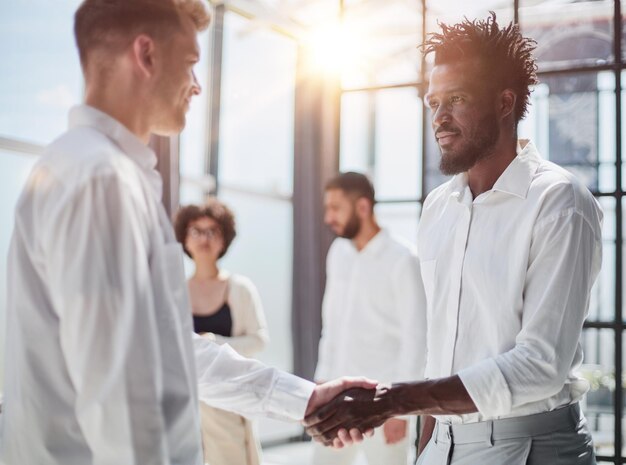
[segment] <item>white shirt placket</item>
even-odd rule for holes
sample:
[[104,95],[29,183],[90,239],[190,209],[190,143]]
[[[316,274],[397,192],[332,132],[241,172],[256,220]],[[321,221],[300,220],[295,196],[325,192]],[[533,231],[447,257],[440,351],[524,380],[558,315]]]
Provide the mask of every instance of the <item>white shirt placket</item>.
[[453,259],[450,269],[450,278],[452,283],[450,296],[447,307],[447,318],[449,329],[446,334],[446,339],[443,346],[444,355],[442,358],[444,365],[445,373],[451,376],[454,360],[454,356],[457,338],[462,286],[462,276],[471,224],[472,218],[472,201],[470,193],[468,188],[466,193],[459,198],[458,193],[456,199],[456,208],[458,212],[456,223],[457,223],[453,246],[454,250],[452,255]]

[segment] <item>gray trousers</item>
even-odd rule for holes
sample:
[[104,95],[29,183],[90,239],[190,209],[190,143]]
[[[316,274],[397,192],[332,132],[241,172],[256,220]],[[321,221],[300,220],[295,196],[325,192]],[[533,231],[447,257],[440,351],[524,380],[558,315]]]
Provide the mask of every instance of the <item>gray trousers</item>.
[[461,425],[452,425],[441,422],[437,422],[431,439],[419,458],[417,465],[596,465],[592,440],[584,417],[581,413],[579,405],[575,404],[549,412],[526,416]]

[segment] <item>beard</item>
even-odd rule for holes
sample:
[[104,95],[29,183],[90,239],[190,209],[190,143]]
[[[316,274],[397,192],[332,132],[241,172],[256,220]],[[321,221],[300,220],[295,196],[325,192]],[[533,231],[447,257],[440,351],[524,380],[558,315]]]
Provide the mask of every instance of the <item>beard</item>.
[[348,239],[352,239],[357,235],[360,230],[361,226],[361,222],[357,215],[353,211],[352,215],[346,224],[343,228],[344,229],[337,234],[340,237]]
[[[466,140],[461,142],[457,148],[446,152],[441,148],[440,171],[445,175],[455,175],[469,170],[479,161],[488,158],[491,154],[500,134],[500,130],[495,113],[484,116]],[[447,131],[461,133],[458,129],[448,124],[442,124],[437,131]]]

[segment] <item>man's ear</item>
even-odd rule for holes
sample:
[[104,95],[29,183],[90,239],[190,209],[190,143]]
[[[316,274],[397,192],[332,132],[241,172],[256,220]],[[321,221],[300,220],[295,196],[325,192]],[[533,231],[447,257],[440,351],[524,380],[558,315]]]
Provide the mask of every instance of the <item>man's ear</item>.
[[360,218],[364,219],[372,215],[372,209],[370,201],[364,197],[361,197],[356,200],[356,209],[357,213]]
[[140,34],[134,40],[132,46],[132,50],[134,62],[139,72],[146,77],[150,77],[154,74],[155,66],[155,54],[156,48],[154,39],[144,34]]
[[498,108],[502,119],[514,113],[517,96],[511,89],[506,89],[501,92],[498,103]]

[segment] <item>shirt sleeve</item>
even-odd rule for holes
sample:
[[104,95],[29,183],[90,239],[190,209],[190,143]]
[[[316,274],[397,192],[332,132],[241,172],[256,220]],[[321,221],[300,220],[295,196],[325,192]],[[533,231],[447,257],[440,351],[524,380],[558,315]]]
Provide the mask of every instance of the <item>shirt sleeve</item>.
[[66,195],[50,213],[46,237],[46,279],[49,283],[50,297],[58,314],[60,331],[60,344],[65,357],[67,374],[76,393],[75,415],[82,434],[90,448],[94,463],[168,464],[168,454],[161,395],[163,383],[157,334],[149,262],[149,247],[145,211],[140,208],[141,200],[116,174],[104,172],[89,180],[85,185]]
[[[240,354],[247,357],[251,356],[261,351],[269,343],[269,334],[260,296],[254,284],[248,279],[241,277],[231,278],[231,293],[236,293],[236,298],[230,299],[234,311],[242,320],[243,334],[230,337],[226,337],[219,335],[215,335],[215,341],[219,344],[227,343]],[[236,304],[239,308],[234,308]]]
[[415,255],[411,254],[402,258],[396,266],[393,280],[395,309],[402,324],[402,334],[398,353],[402,354],[402,357],[397,357],[397,369],[393,381],[414,381],[423,379],[425,369],[427,348],[426,339],[427,328],[426,319],[426,301],[419,266],[419,261]]
[[304,416],[309,400],[315,388],[314,384],[291,374],[269,367],[258,361],[245,358],[236,353],[229,345],[218,345],[194,333],[193,337],[200,399],[208,404],[221,409],[235,412],[248,417],[259,416],[267,416],[284,420],[301,420]]
[[588,308],[591,287],[600,269],[601,257],[600,225],[593,226],[585,219],[580,211],[570,208],[546,219],[534,227],[524,290],[522,328],[517,337],[514,348],[500,355],[463,370],[458,373],[468,392],[481,414],[492,417],[506,414],[516,407],[553,396],[563,388],[572,365]]

